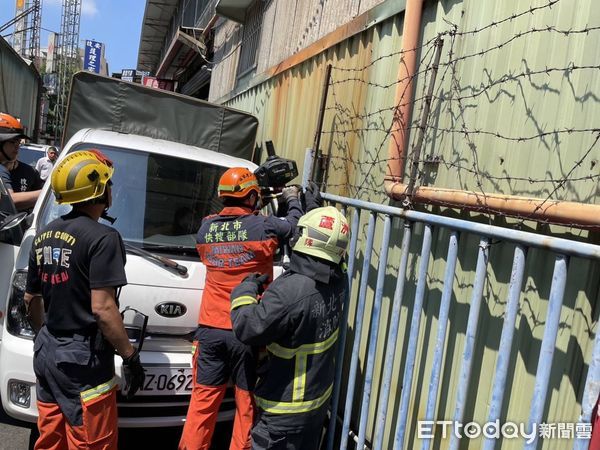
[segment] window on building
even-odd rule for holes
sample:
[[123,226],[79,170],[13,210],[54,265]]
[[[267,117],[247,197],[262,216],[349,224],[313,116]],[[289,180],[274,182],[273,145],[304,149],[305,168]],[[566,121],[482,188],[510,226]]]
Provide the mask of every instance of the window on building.
[[267,2],[264,0],[258,0],[247,10],[246,19],[243,28],[243,33],[240,57],[238,67],[238,77],[241,77],[256,67],[257,62],[258,50],[262,27],[264,10]]

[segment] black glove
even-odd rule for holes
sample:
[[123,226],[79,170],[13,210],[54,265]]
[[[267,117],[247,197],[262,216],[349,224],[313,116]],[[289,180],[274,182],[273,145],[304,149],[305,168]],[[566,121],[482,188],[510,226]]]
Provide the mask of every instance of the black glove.
[[281,194],[283,199],[288,204],[290,200],[294,198],[298,199],[299,197],[300,190],[298,186],[293,185],[291,186],[284,187]]
[[139,354],[137,350],[127,358],[123,358],[123,370],[125,381],[125,390],[127,391],[126,396],[127,400],[131,400],[137,391],[144,385],[145,377],[145,373],[140,361]]
[[323,202],[318,185],[314,181],[310,181],[308,185],[304,194],[304,201],[303,208],[306,213],[312,210],[323,206]]
[[253,273],[244,278],[243,282],[255,283],[256,287],[256,294],[261,295],[264,291],[265,287],[264,285],[268,282],[269,278],[268,274]]

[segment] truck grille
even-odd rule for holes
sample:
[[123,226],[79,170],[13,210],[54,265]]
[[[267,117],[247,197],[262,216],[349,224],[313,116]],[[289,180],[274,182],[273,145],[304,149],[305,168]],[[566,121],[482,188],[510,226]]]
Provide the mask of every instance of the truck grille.
[[[186,416],[191,395],[153,396],[138,396],[129,401],[118,392],[117,397],[118,411],[119,417],[128,418],[171,417]],[[219,412],[233,411],[235,407],[234,393],[232,387],[228,387]]]

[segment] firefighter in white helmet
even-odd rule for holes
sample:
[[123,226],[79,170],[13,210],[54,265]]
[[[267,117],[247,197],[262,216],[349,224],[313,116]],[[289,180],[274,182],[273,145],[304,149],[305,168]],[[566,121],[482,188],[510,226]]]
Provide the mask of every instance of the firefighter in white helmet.
[[263,293],[263,286],[268,280],[267,275],[252,274],[233,290],[231,297],[231,315],[233,330],[239,340],[250,345],[266,346],[268,357],[258,370],[260,380],[255,388],[255,399],[259,414],[252,430],[252,449],[297,449],[308,450],[317,449],[333,388],[336,347],[344,300],[348,294],[347,276],[344,269],[344,257],[349,237],[349,228],[346,218],[335,208],[330,206],[314,209],[299,219],[297,231],[299,235],[293,247],[289,270],[273,281]]

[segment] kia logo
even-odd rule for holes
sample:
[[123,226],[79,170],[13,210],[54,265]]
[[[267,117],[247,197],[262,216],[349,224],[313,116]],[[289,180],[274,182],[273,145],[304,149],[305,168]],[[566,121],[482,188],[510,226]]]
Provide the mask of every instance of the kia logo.
[[187,310],[186,306],[180,303],[174,302],[165,302],[159,304],[155,307],[155,311],[161,316],[171,318],[179,317],[184,315]]

